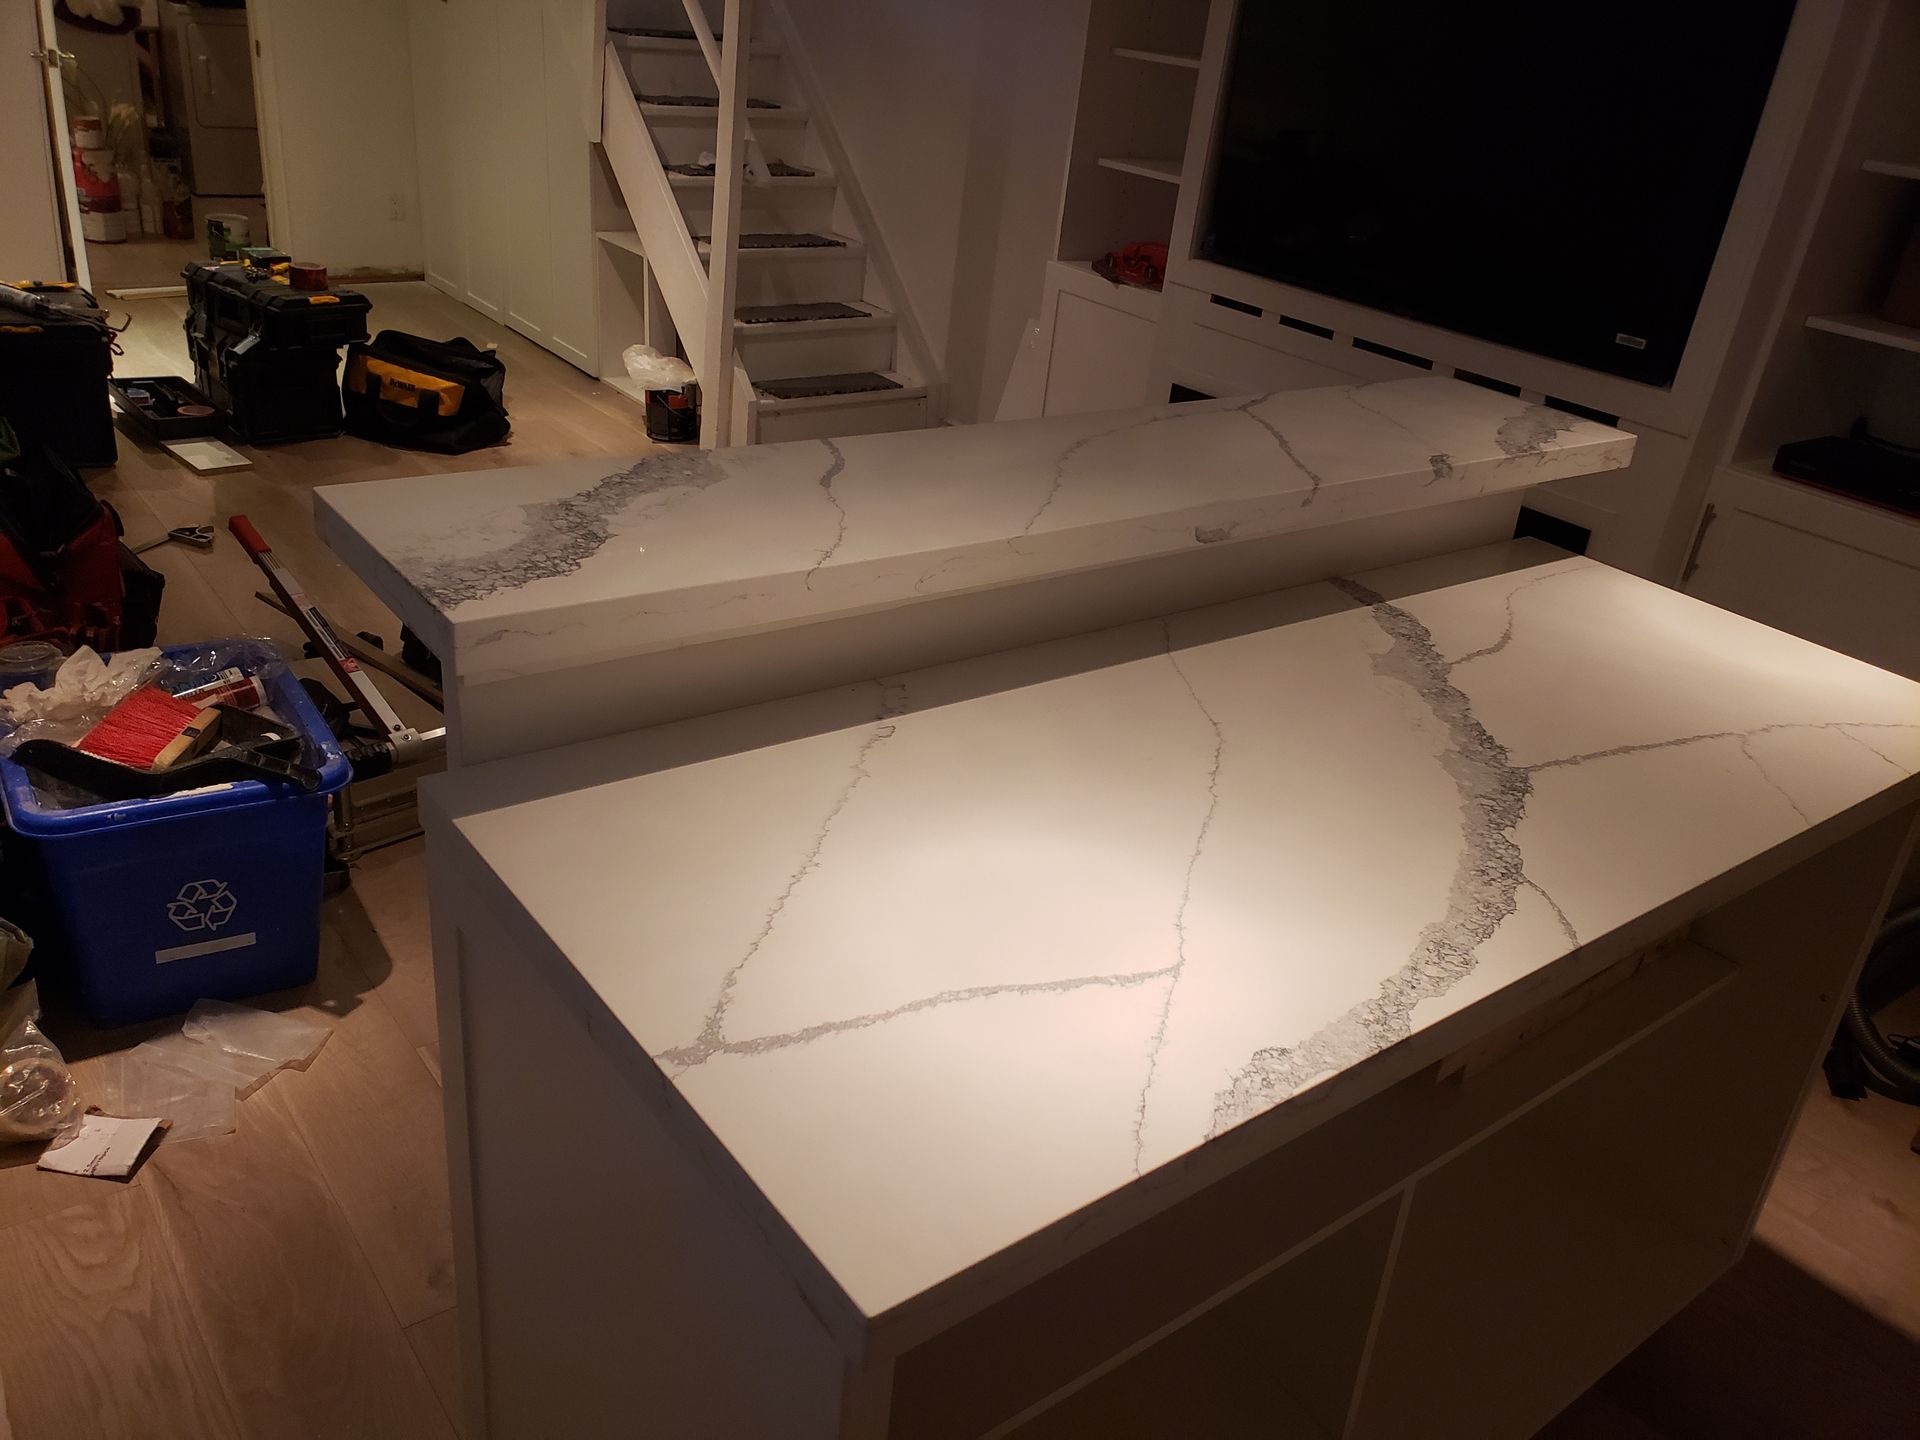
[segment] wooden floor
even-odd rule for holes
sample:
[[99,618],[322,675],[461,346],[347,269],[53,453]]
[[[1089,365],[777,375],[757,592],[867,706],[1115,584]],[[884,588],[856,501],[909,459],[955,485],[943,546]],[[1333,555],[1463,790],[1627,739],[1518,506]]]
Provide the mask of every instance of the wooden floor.
[[181,273],[188,261],[207,258],[208,246],[203,234],[195,239],[173,240],[158,236],[145,236],[118,243],[88,242],[86,246],[91,290],[102,302],[109,301],[109,292],[124,287],[176,286],[182,283]]
[[[162,1146],[128,1186],[34,1171],[31,1153],[0,1153],[0,1440],[328,1437],[406,1440],[457,1435],[457,1375],[436,1036],[420,847],[416,840],[364,859],[349,892],[326,902],[320,979],[310,988],[264,1001],[323,1017],[334,1033],[307,1071],[282,1073],[242,1105],[237,1134]],[[1920,1112],[1875,1098],[1856,1105],[1810,1096],[1753,1248],[1729,1276],[1549,1427],[1554,1440],[1920,1436],[1920,1158],[1906,1149]],[[121,465],[93,478],[136,536],[246,510],[341,626],[394,634],[393,619],[313,537],[306,491],[318,483],[646,448],[631,402],[420,285],[375,287],[376,325],[501,341],[516,432],[512,445],[453,459],[410,455],[347,439],[258,452],[255,470],[205,480],[123,439]],[[252,600],[256,574],[223,532],[211,555],[166,546],[149,556],[170,578],[162,638],[178,641],[243,630],[296,641],[290,626]],[[121,373],[183,373],[178,302],[138,301]],[[84,1083],[106,1054],[167,1026],[104,1035],[56,1014],[48,1022]]]

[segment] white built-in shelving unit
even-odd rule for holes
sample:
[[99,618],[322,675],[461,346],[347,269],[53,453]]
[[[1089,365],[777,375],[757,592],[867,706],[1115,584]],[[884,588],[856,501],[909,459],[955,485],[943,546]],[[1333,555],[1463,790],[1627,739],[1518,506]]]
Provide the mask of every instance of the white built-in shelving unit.
[[1186,167],[1186,152],[1210,6],[1200,0],[1093,0],[1083,55],[1073,137],[1062,200],[1054,262],[1048,266],[1040,318],[1042,351],[1049,357],[1041,390],[1031,406],[1050,414],[1140,404],[1156,397],[1148,393],[1150,361],[1161,304],[1160,290],[1115,285],[1093,272],[1093,261],[1131,242],[1169,243]]
[[1890,320],[1869,313],[1835,315],[1808,315],[1804,323],[1807,328],[1898,350],[1920,353],[1920,328]]
[[1878,314],[1920,213],[1920,162],[1889,157],[1920,156],[1920,5],[1910,0],[1848,0],[1849,23],[1828,82],[1838,97],[1808,138],[1808,172],[1799,206],[1781,206],[1797,229],[1781,232],[1792,247],[1763,323],[1754,326],[1752,370],[1728,423],[1705,496],[1683,585],[1689,593],[1892,669],[1920,677],[1920,635],[1902,619],[1920,611],[1920,519],[1775,473],[1774,454],[1786,442],[1847,433],[1863,417],[1876,434],[1920,416],[1920,328]]

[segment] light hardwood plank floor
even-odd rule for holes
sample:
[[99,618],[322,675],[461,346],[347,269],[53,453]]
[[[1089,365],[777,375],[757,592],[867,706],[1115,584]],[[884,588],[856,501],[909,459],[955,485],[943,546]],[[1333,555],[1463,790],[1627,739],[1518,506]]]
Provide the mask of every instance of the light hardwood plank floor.
[[[325,902],[321,975],[313,986],[259,1002],[321,1016],[334,1032],[306,1072],[283,1072],[243,1105],[237,1134],[161,1147],[128,1187],[33,1171],[30,1154],[0,1152],[0,1438],[306,1436],[407,1440],[458,1433],[458,1389],[431,968],[420,841],[366,856],[350,891]],[[1752,1251],[1730,1275],[1548,1427],[1556,1440],[1915,1435],[1913,1376],[1920,1374],[1920,1160],[1906,1148],[1919,1112],[1876,1098],[1852,1106],[1817,1091],[1808,1099]],[[512,445],[452,458],[412,455],[345,439],[255,452],[254,471],[203,479],[123,438],[120,465],[92,478],[137,535],[248,511],[340,626],[396,636],[393,618],[316,540],[307,493],[313,484],[646,449],[636,406],[528,343],[421,285],[371,286],[376,325],[500,341],[516,430]],[[148,555],[169,577],[163,640],[260,631],[297,648],[297,631],[252,599],[257,574],[222,532],[210,556],[166,546]],[[121,373],[188,373],[178,338],[183,302],[137,301]],[[172,1024],[101,1034],[58,1015],[48,1021],[84,1083],[101,1056]]]

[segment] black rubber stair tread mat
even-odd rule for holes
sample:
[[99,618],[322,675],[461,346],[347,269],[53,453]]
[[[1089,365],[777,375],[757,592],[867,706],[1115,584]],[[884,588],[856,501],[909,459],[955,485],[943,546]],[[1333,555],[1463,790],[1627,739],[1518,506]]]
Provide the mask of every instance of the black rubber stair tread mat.
[[[739,235],[739,248],[743,250],[762,250],[792,248],[822,248],[845,247],[846,240],[810,232],[747,232]],[[706,234],[692,237],[699,243],[709,244],[712,238]]]
[[841,302],[808,302],[800,303],[742,306],[736,309],[736,318],[749,325],[801,321],[826,321],[859,318],[871,318],[873,313]]
[[[611,32],[632,37],[685,41],[696,41],[697,37],[692,29],[662,27],[609,25],[607,29]],[[720,41],[720,36],[715,35],[716,42]]]
[[[818,171],[789,164],[783,161],[774,160],[767,163],[768,173],[777,178],[816,178]],[[716,172],[715,164],[699,164],[684,163],[665,166],[668,173],[674,175],[701,178],[712,178]]]
[[755,382],[755,387],[761,394],[777,399],[795,399],[875,392],[903,388],[899,382],[877,372],[852,372],[840,374],[803,377]]
[[[639,93],[636,98],[640,104],[680,107],[718,109],[718,98],[711,96],[680,94],[655,94]],[[762,99],[750,98],[745,102],[748,109],[770,110],[782,108],[778,103]]]

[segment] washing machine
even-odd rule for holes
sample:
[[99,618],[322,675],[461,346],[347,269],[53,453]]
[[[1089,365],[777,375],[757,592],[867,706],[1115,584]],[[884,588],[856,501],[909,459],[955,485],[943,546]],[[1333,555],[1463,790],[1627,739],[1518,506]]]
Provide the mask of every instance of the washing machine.
[[181,155],[189,187],[195,196],[259,196],[263,182],[247,20],[244,8],[166,0],[160,5],[161,57],[167,127]]

